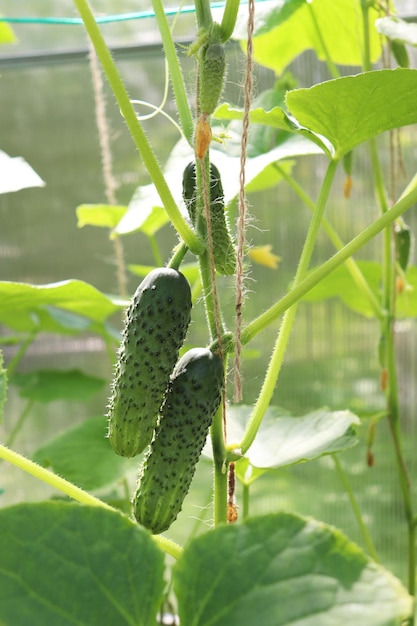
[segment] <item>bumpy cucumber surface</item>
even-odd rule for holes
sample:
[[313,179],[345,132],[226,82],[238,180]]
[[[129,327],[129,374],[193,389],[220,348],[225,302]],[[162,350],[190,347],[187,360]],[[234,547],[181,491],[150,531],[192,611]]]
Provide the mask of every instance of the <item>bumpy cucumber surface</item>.
[[[214,261],[216,269],[220,274],[230,275],[235,272],[236,260],[235,249],[228,225],[224,202],[224,194],[219,169],[212,163],[210,163],[210,211]],[[196,167],[195,162],[191,162],[186,167],[183,174],[183,197],[191,220],[194,226],[197,227],[196,202]],[[205,231],[202,236],[207,236]]]
[[134,514],[138,522],[156,534],[166,531],[176,518],[182,507],[183,500],[189,489],[191,481],[214,415],[220,403],[223,384],[223,363],[219,356],[207,349],[197,348],[188,351],[178,362],[174,370],[151,447],[142,467],[137,490],[134,499]]
[[200,75],[199,90],[200,109],[203,114],[211,115],[217,106],[223,87],[226,64],[224,46],[219,43],[212,43],[202,50],[201,68]]
[[191,313],[191,293],[190,286],[185,276],[176,270],[168,268],[158,268],[150,272],[138,287],[128,310],[109,404],[109,440],[115,452],[123,456],[132,457],[142,452],[152,439],[157,420],[159,408],[163,402],[170,378],[187,332]]

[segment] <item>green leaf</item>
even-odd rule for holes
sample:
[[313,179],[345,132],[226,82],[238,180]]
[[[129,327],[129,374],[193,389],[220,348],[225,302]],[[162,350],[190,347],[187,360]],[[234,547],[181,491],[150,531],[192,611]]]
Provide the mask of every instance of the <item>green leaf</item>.
[[[257,7],[256,13],[254,45],[254,57],[256,62],[271,69],[278,75],[298,56],[306,50],[313,49],[320,60],[326,61],[326,50],[334,64],[362,66],[364,45],[361,7],[359,0],[316,0],[312,2],[286,2]],[[378,11],[370,7],[369,12],[370,51],[371,61],[376,63],[381,53],[381,45],[380,38],[374,27],[375,20],[379,17]],[[242,16],[235,28],[234,37],[243,39],[247,37],[246,16]],[[288,5],[295,10],[288,13]]]
[[340,532],[324,524],[287,513],[281,513],[250,519],[240,524],[221,526],[192,540],[174,567],[174,588],[178,601],[181,626],[293,626],[356,626],[360,623],[367,626],[397,626],[412,612],[412,600],[398,580],[380,566],[369,560],[361,550]]
[[14,43],[16,42],[16,38],[12,29],[7,23],[1,22],[0,23],[0,44],[5,44]]
[[412,106],[417,99],[417,70],[398,68],[392,70],[377,70],[324,82],[307,89],[299,89],[288,92],[286,100],[289,110],[297,119],[300,124],[327,138],[335,148],[335,157],[339,158],[359,144],[385,131],[412,124],[417,123],[417,107]]
[[155,545],[148,532],[118,513],[99,507],[89,507],[72,504],[46,502],[33,504],[20,504],[0,511],[0,619],[7,624],[39,626],[101,626],[105,624],[121,626],[156,626],[156,617],[163,593],[163,555]]
[[113,484],[123,478],[128,470],[132,468],[130,460],[119,456],[114,453],[106,437],[107,433],[107,418],[101,416],[89,419],[79,424],[57,436],[38,449],[33,456],[34,461],[45,467],[50,467],[54,472],[80,487],[88,491],[100,489],[105,486]]
[[102,389],[106,380],[88,375],[81,371],[76,369],[70,370],[37,370],[27,373],[15,374],[11,382],[19,387],[19,394],[23,397],[37,402],[47,403],[62,399],[76,401],[87,401],[95,394]]
[[416,47],[417,45],[417,24],[406,22],[398,17],[390,16],[376,20],[376,27],[378,32],[386,36],[388,39],[406,44]]
[[[44,285],[37,285],[4,281],[0,282],[0,300],[2,304],[0,311],[0,322],[18,332],[33,331],[66,332],[84,330],[96,324],[102,324],[109,316],[117,311],[118,307],[109,298],[89,284],[78,280],[70,280]],[[55,309],[85,318],[81,329],[79,323],[76,328],[65,326],[57,320],[54,314]]]
[[[293,417],[282,414],[282,409],[275,407],[269,407],[256,438],[245,456],[254,467],[262,469],[282,467],[341,451],[356,445],[357,441],[356,432],[356,427],[359,423],[359,418],[349,411],[330,411],[323,408],[301,417]],[[230,442],[239,442],[242,437],[248,418],[252,410],[250,406],[241,405],[237,407],[230,406],[228,416],[228,438]]]
[[[341,266],[324,279],[303,298],[305,302],[314,302],[337,297],[341,299],[345,305],[354,311],[369,318],[374,317],[374,312],[366,296],[359,291],[351,275],[345,266]],[[405,275],[406,286],[402,293],[396,295],[396,316],[400,318],[417,317],[417,266],[409,266]],[[358,266],[372,291],[376,297],[380,297],[380,286],[382,278],[382,266],[378,263],[371,261],[357,261]]]
[[101,204],[84,204],[78,206],[76,209],[76,213],[78,221],[77,226],[81,228],[87,225],[102,227],[113,229],[117,225],[128,209],[126,206]]
[[7,370],[3,368],[3,357],[1,349],[0,351],[0,423],[2,422],[4,405],[6,401],[7,391]]

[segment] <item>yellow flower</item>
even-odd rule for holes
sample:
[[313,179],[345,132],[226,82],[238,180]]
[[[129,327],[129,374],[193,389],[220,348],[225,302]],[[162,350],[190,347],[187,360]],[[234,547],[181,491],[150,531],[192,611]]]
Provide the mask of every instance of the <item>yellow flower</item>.
[[248,253],[250,258],[256,263],[268,267],[272,269],[277,269],[281,258],[271,252],[273,246],[268,244],[268,245],[254,247],[250,248]]

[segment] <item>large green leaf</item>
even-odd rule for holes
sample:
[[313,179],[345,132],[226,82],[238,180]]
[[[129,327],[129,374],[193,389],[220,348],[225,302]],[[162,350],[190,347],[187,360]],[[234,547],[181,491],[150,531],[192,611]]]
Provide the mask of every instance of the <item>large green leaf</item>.
[[[258,63],[274,70],[279,75],[295,58],[307,49],[313,49],[320,60],[325,61],[328,55],[335,64],[362,66],[364,46],[361,5],[360,0],[314,0],[314,2],[298,2],[289,0],[282,2],[257,6],[256,13],[254,45],[254,57]],[[377,61],[381,53],[381,42],[374,26],[375,21],[379,16],[378,11],[371,8],[369,12],[370,52],[372,62]],[[247,35],[246,16],[242,15],[235,27],[234,38],[246,39]]]
[[[374,312],[365,295],[359,289],[345,266],[340,266],[316,286],[306,294],[303,301],[312,302],[338,297],[352,310],[369,318],[374,316]],[[396,314],[397,318],[417,317],[417,266],[410,266],[407,270],[405,277],[406,281],[406,286],[402,293],[396,295]],[[380,287],[382,276],[382,267],[379,263],[372,261],[357,261],[358,266],[372,291],[376,297],[380,297]]]
[[128,626],[154,626],[164,587],[163,574],[163,555],[155,545],[149,533],[120,514],[98,507],[88,507],[72,504],[47,502],[35,504],[23,504],[0,510],[0,622],[16,626],[101,626],[107,625]]
[[[330,411],[323,408],[301,417],[293,417],[283,414],[282,410],[277,407],[269,407],[256,438],[245,456],[253,466],[260,469],[281,467],[304,461],[311,460],[326,454],[331,454],[351,447],[357,443],[355,430],[359,422],[359,418],[349,411]],[[234,407],[229,407],[228,416],[228,441],[237,443],[241,440],[248,418],[252,410],[250,406],[241,405]]]
[[96,393],[103,388],[106,380],[88,375],[81,371],[76,369],[70,370],[37,370],[30,372],[15,374],[11,382],[19,387],[19,392],[22,397],[38,402],[47,403],[62,399],[77,401],[87,401]]
[[127,207],[118,205],[96,204],[84,204],[78,206],[76,209],[77,220],[78,218],[77,226],[81,228],[87,225],[110,228],[114,228],[127,211]]
[[0,322],[16,331],[33,331],[38,330],[56,332],[79,332],[102,324],[109,316],[117,311],[118,307],[105,295],[89,284],[78,280],[68,280],[62,282],[39,285],[4,281],[0,283]]
[[107,419],[102,416],[89,419],[57,436],[38,449],[33,456],[34,461],[45,467],[50,467],[54,472],[80,487],[86,490],[95,490],[114,483],[123,478],[128,470],[132,468],[132,464],[130,460],[115,454],[106,438],[107,430]]
[[178,601],[181,626],[325,626],[397,626],[412,612],[412,601],[398,580],[387,571],[368,559],[362,551],[337,530],[315,521],[290,514],[282,513],[250,519],[240,524],[219,527],[190,541],[174,568],[174,588]]
[[336,157],[341,157],[357,145],[385,131],[404,126],[417,123],[417,107],[413,105],[417,100],[417,70],[398,68],[392,70],[378,70],[332,80],[318,84],[308,89],[299,89],[287,92],[286,102],[289,110],[301,125],[328,139],[334,147]]

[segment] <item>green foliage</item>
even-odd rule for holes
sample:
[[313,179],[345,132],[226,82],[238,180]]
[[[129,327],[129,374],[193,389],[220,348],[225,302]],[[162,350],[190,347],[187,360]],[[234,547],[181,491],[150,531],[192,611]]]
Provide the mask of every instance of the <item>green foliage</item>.
[[6,401],[7,393],[7,370],[3,366],[3,355],[0,349],[0,423],[2,422],[4,405]]
[[31,372],[15,374],[11,382],[19,388],[19,394],[24,398],[43,403],[48,403],[58,400],[83,401],[87,401],[96,393],[102,389],[106,382],[104,379],[91,376],[77,369],[70,370],[36,370]]

